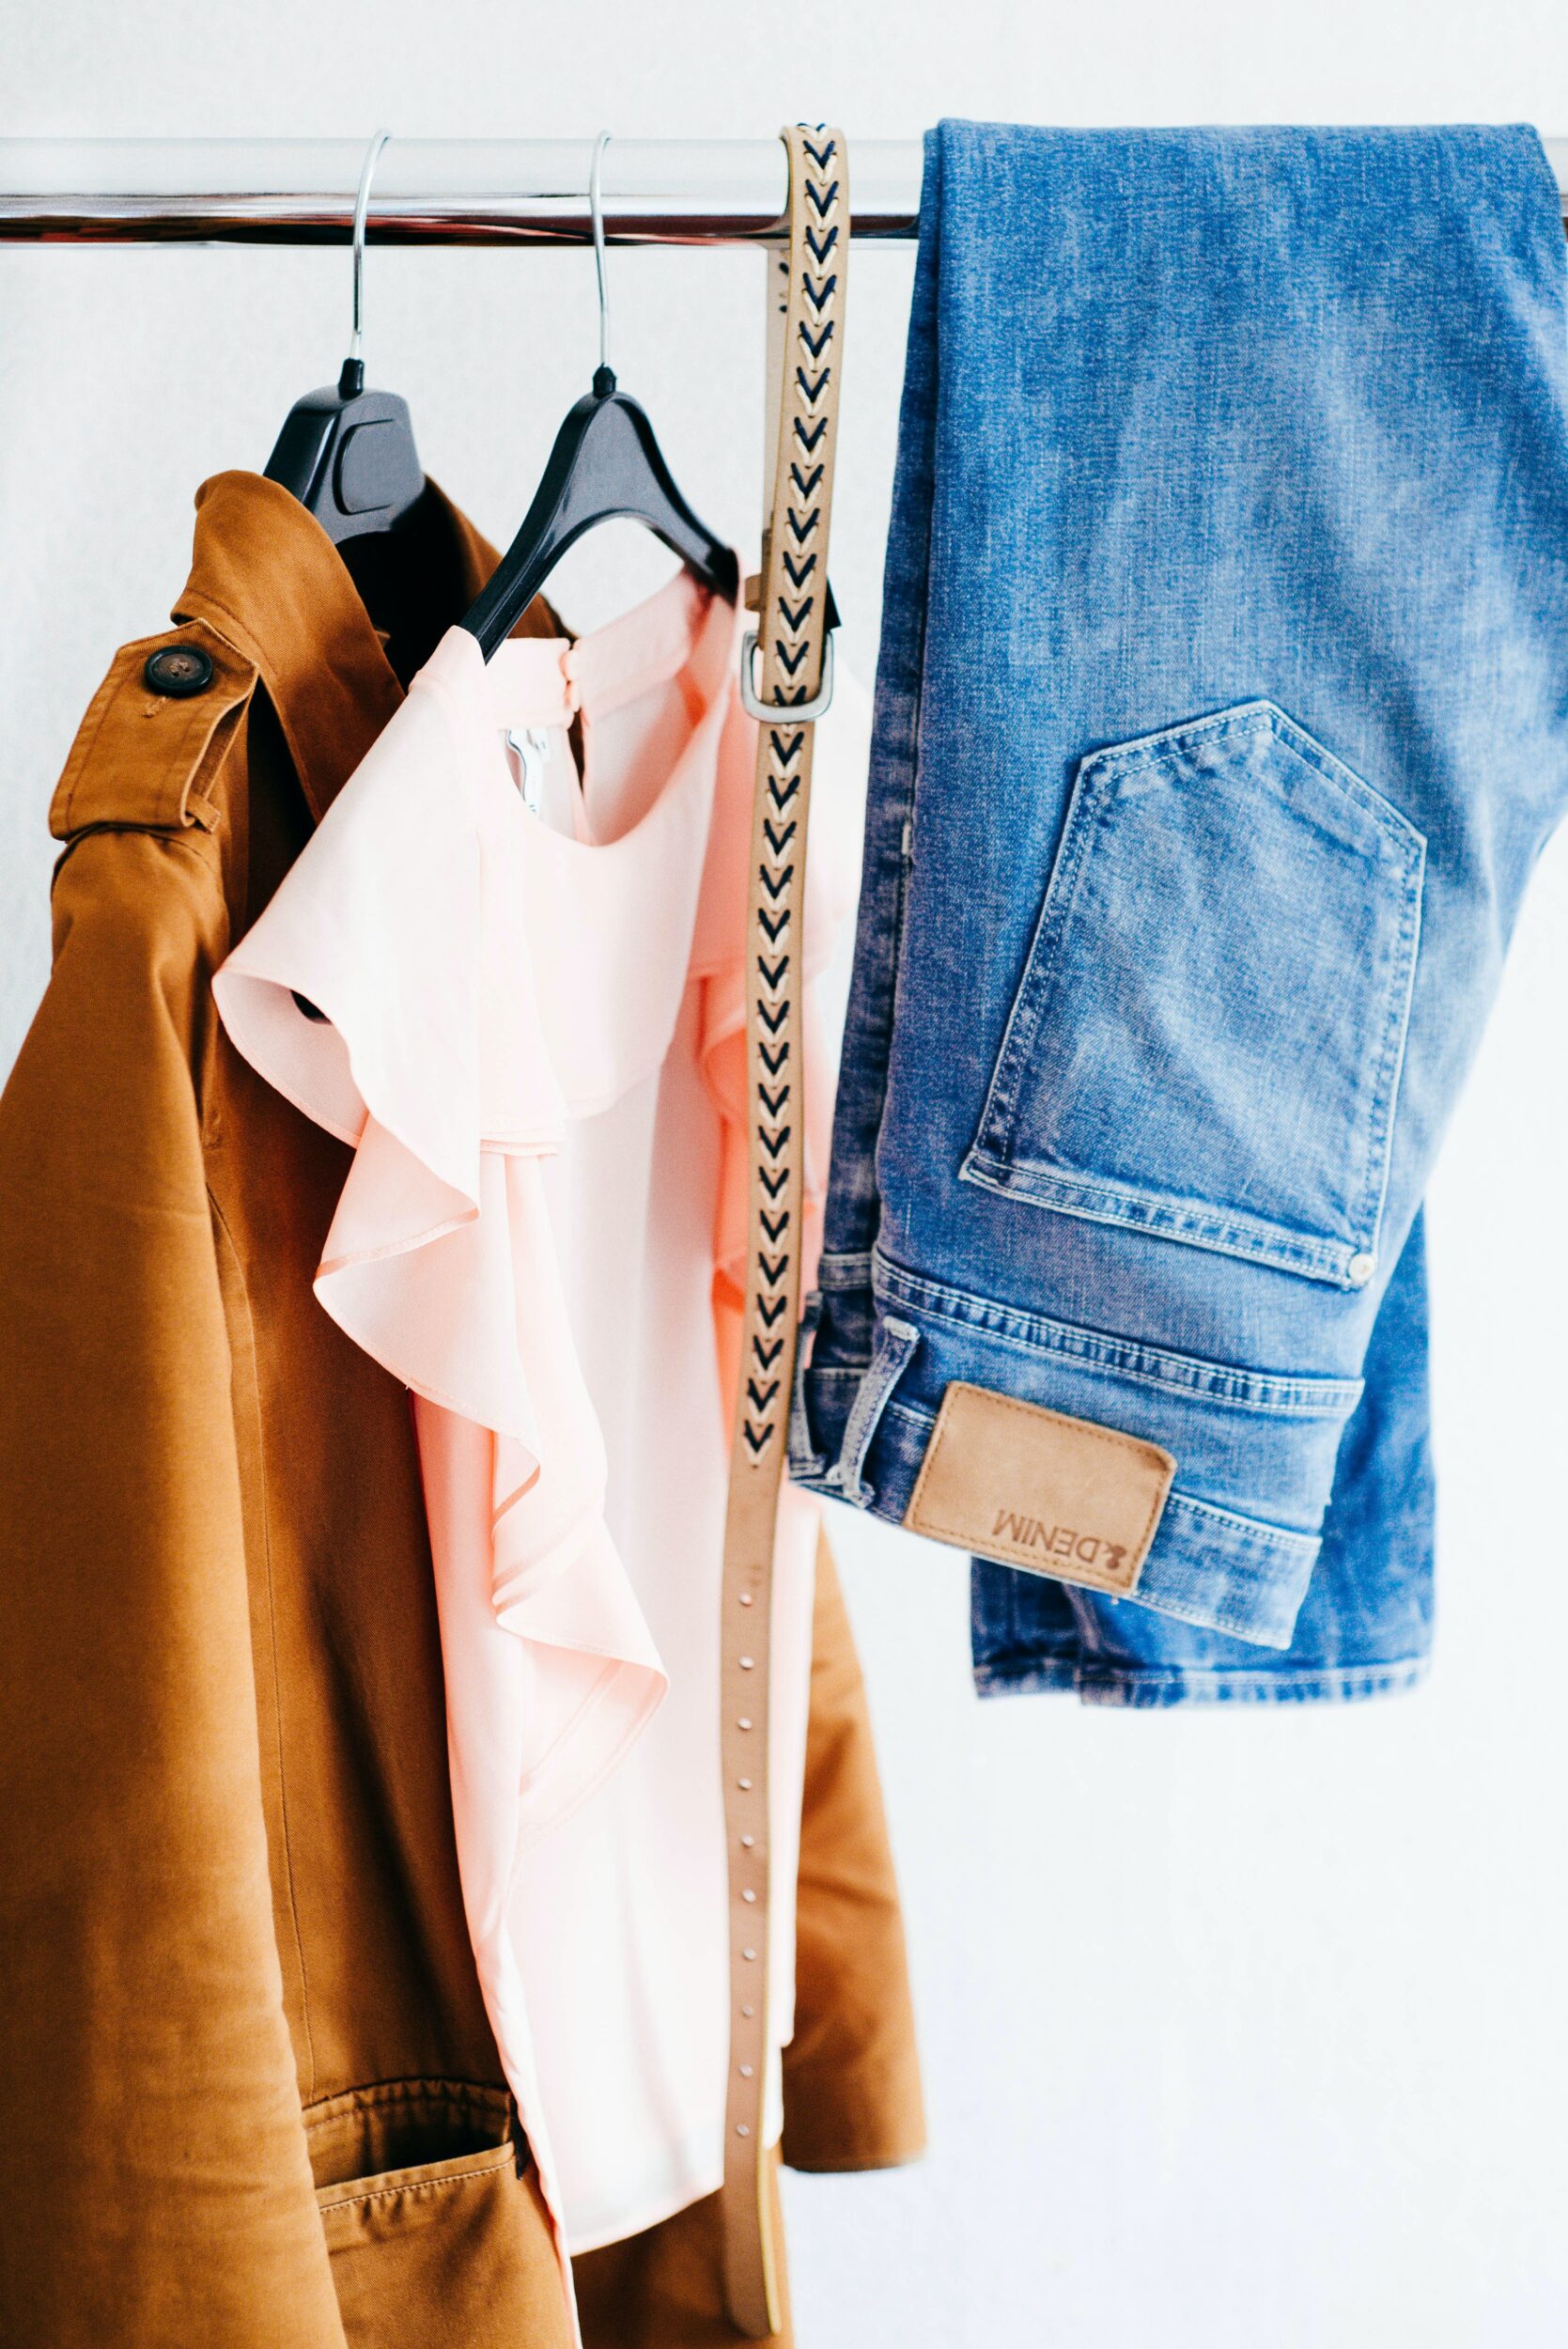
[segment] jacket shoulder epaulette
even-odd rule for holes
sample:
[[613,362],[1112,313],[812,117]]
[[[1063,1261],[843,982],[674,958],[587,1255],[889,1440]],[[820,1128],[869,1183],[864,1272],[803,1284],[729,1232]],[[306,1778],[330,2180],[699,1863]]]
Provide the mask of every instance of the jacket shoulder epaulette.
[[259,671],[204,621],[195,619],[119,649],[84,717],[53,800],[49,826],[54,836],[66,842],[95,826],[177,832],[194,826],[211,832],[219,817],[207,790],[249,706]]

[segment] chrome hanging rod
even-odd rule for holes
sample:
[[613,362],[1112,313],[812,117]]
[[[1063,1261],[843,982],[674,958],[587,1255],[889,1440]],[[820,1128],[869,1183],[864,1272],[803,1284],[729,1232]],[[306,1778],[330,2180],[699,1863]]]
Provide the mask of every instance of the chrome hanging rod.
[[[349,241],[365,140],[38,139],[0,139],[0,243],[331,243]],[[588,189],[594,139],[512,141],[403,139],[394,135],[380,156],[368,209],[368,241],[394,244],[579,244],[592,241]],[[607,151],[603,191],[604,233],[613,243],[748,243],[780,236],[786,195],[784,149],[777,139],[697,141],[617,138]],[[908,240],[916,231],[922,157],[919,140],[854,142],[851,233],[859,239]]]
[[[0,244],[332,243],[350,241],[364,140],[39,139],[0,139]],[[394,139],[380,159],[368,211],[369,241],[393,244],[580,244],[592,240],[588,188],[593,139],[524,141]],[[615,138],[603,193],[605,233],[613,244],[744,244],[779,236],[785,195],[784,149],[777,140],[639,140]],[[856,140],[853,150],[851,233],[860,240],[908,241],[916,233],[922,155],[920,141]],[[1545,142],[1560,187],[1568,190],[1567,139]]]

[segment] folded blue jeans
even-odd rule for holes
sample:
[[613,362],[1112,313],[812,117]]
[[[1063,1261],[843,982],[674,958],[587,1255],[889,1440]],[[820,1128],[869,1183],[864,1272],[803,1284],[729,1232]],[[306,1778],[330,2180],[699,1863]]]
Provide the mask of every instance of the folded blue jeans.
[[796,1480],[1016,1570],[976,1577],[976,1663],[983,1686],[1072,1685],[1122,1701],[1233,1691],[1275,1669],[1303,1695],[1364,1693],[1419,1670],[1431,1611],[1423,1267],[1410,1237],[1436,1149],[1492,1001],[1522,890],[1568,794],[1568,303],[1560,195],[1537,137],[1528,128],[1079,132],[947,122],[930,135],[890,537],[862,891],[818,1289],[808,1302],[791,1441]]
[[1342,1438],[1318,1558],[1287,1649],[1276,1652],[1086,1588],[979,1559],[971,1566],[971,1649],[975,1685],[983,1697],[1063,1690],[1094,1704],[1142,1708],[1187,1703],[1317,1703],[1363,1700],[1405,1691],[1424,1678],[1431,1656],[1435,1587],[1435,1497],[1427,1366],[1427,1312],[1422,1219],[1419,1214],[1379,1308],[1365,1359],[1362,1394]]

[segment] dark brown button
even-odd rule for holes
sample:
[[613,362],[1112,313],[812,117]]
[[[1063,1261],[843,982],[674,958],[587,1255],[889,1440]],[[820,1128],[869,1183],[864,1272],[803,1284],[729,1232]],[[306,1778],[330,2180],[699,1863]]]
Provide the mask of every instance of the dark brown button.
[[144,668],[144,681],[150,691],[168,697],[182,698],[202,692],[211,684],[215,667],[210,655],[199,646],[183,645],[162,647],[148,656]]

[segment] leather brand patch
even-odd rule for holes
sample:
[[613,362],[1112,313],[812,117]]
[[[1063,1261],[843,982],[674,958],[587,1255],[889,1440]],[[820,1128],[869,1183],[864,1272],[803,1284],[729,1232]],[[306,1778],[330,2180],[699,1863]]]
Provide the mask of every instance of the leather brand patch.
[[1176,1461],[1158,1446],[1118,1431],[966,1383],[949,1384],[903,1523],[908,1530],[1063,1580],[1126,1595],[1135,1590],[1171,1487]]

